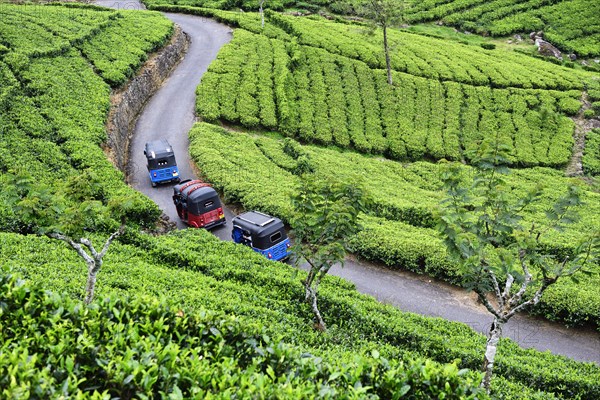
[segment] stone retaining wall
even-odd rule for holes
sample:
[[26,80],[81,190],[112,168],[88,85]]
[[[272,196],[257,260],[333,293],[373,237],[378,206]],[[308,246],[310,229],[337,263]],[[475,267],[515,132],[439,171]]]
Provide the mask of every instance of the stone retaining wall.
[[151,56],[148,61],[144,64],[136,76],[124,86],[114,91],[111,95],[111,107],[107,121],[107,131],[108,137],[105,148],[106,153],[115,166],[127,175],[127,167],[129,156],[129,144],[138,116],[151,96],[159,89],[163,82],[187,52],[190,40],[177,24],[170,43]]

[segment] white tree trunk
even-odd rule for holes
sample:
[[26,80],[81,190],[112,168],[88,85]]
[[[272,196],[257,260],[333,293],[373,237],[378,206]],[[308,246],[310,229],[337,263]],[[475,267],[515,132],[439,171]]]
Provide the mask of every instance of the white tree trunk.
[[388,84],[391,85],[393,84],[392,73],[391,62],[389,53],[389,49],[387,35],[387,27],[385,24],[383,27],[383,31],[384,49],[386,62],[387,74]]
[[308,285],[305,287],[306,291],[306,296],[307,300],[311,306],[314,315],[316,320],[315,325],[315,329],[322,331],[326,331],[326,325],[318,308],[317,299],[317,287],[314,288]]
[[263,5],[266,0],[263,0],[259,1],[259,11],[261,18],[261,28],[264,28],[265,22],[264,18]]
[[497,318],[496,317],[491,325],[486,346],[486,351],[484,356],[483,371],[485,373],[484,378],[481,384],[481,387],[485,388],[488,393],[490,392],[490,387],[498,344],[499,340],[502,335],[502,328],[504,323]]
[[[87,278],[85,304],[90,304],[93,299],[97,274],[102,266],[104,257],[113,241],[118,237],[123,234],[126,225],[122,224],[118,231],[112,233],[105,243],[100,253],[97,252],[90,240],[86,238],[82,238],[77,242],[68,236],[58,233],[49,233],[47,236],[51,238],[63,241],[70,245],[86,263],[88,270],[88,274]],[[82,246],[83,244],[89,251],[89,255]]]
[[94,294],[95,286],[97,277],[97,270],[93,264],[92,266],[88,266],[88,274],[86,286],[86,291],[85,304],[89,304],[92,302]]

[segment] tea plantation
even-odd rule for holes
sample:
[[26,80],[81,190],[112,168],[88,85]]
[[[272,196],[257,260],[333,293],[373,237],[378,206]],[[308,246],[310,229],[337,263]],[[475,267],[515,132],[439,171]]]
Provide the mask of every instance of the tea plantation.
[[[110,103],[110,85],[118,85],[130,77],[146,58],[147,53],[162,46],[170,38],[173,28],[171,23],[156,13],[116,12],[85,7],[26,6],[19,7],[2,4],[0,8],[0,35],[5,49],[0,56],[0,77],[2,81],[0,125],[0,173],[26,171],[37,181],[52,186],[53,182],[65,180],[87,169],[93,170],[103,183],[106,199],[133,195],[139,204],[137,214],[130,216],[142,224],[151,223],[160,215],[156,205],[123,183],[123,174],[116,170],[106,157],[100,146],[106,139],[105,122]],[[0,231],[28,232],[28,227],[4,202],[0,202]],[[110,46],[116,37],[130,44],[117,51]],[[0,192],[0,200],[11,193]]]
[[[423,158],[461,160],[499,129],[502,142],[512,148],[511,162],[520,166],[560,166],[566,164],[571,157],[573,122],[566,116],[576,114],[580,107],[581,90],[585,77],[549,64],[547,82],[540,81],[540,74],[524,55],[512,62],[523,61],[524,69],[531,68],[531,79],[512,70],[510,85],[521,79],[531,86],[534,75],[541,86],[559,90],[526,89],[515,87],[493,88],[494,77],[484,75],[486,86],[459,83],[456,79],[444,81],[435,69],[428,71],[427,77],[398,72],[394,74],[395,85],[389,87],[384,70],[369,67],[365,62],[310,46],[290,47],[287,42],[237,29],[233,42],[223,50],[198,89],[198,113],[210,122],[219,119],[240,123],[244,126],[274,128],[305,141],[351,147],[366,153],[384,154],[395,159],[416,161]],[[457,57],[488,65],[498,65],[483,52],[481,59],[475,53]],[[316,23],[315,31],[330,31],[327,27]],[[419,59],[402,53],[402,59]],[[458,63],[456,69],[468,74]],[[305,25],[312,28],[313,22],[306,21]],[[356,36],[351,42],[356,43],[360,36]],[[440,42],[430,46],[442,46]]]
[[[564,51],[574,52],[581,57],[600,57],[600,28],[598,21],[600,6],[598,2],[583,0],[560,0],[556,1],[534,0],[429,0],[421,1],[407,0],[403,2],[404,11],[403,20],[410,24],[434,22],[440,25],[449,25],[472,33],[495,36],[505,36],[513,34],[528,34],[533,31],[543,31],[545,39]],[[361,9],[350,6],[341,1],[308,0],[304,1],[276,0],[265,3],[265,7],[279,11],[287,9],[298,10],[304,13],[314,13],[324,11],[361,17]],[[155,7],[170,5],[199,7],[212,9],[233,10],[243,9],[257,11],[258,1],[241,0],[237,1],[227,0],[146,0],[147,4]]]
[[[225,120],[247,126],[275,129],[305,141],[353,148],[365,153],[381,154],[394,159],[414,161],[424,159],[469,160],[471,152],[498,130],[502,143],[512,148],[511,162],[516,166],[564,166],[571,158],[574,124],[568,117],[577,114],[581,107],[582,89],[596,86],[594,74],[562,67],[516,53],[503,50],[492,50],[399,31],[390,31],[391,59],[395,84],[390,87],[386,82],[385,64],[379,35],[366,35],[367,28],[360,25],[334,22],[319,18],[300,18],[268,13],[268,24],[262,33],[257,15],[187,7],[162,5],[155,8],[216,17],[226,23],[243,28],[236,30],[234,40],[223,50],[198,89],[198,113],[207,121]],[[597,101],[600,97],[590,89],[590,100]]]
[[[437,39],[399,32],[390,35],[403,43],[392,54],[393,65],[405,72],[395,72],[393,86],[387,85],[381,51],[376,49],[374,38],[360,33],[361,27],[317,18],[298,18],[271,13],[262,35],[256,15],[183,7],[183,11],[214,16],[241,29],[235,31],[234,40],[223,49],[198,88],[197,112],[207,121],[225,121],[249,127],[274,129],[303,142],[336,146],[338,150],[310,146],[297,151],[295,155],[306,154],[316,175],[365,183],[375,198],[373,209],[363,220],[364,231],[354,241],[356,252],[366,258],[440,277],[456,284],[461,278],[454,266],[446,260],[445,251],[434,229],[436,222],[435,213],[441,197],[440,165],[422,162],[405,165],[357,153],[380,154],[396,160],[466,160],[484,142],[498,139],[512,150],[511,163],[530,168],[514,170],[510,181],[516,196],[521,196],[538,183],[545,183],[545,205],[530,215],[532,223],[543,219],[545,209],[577,180],[567,179],[561,171],[532,166],[562,167],[572,156],[574,122],[568,117],[579,113],[581,92],[586,87],[592,100],[598,99],[597,77],[513,53],[508,59],[504,51],[488,51],[464,45],[442,43]],[[298,161],[285,154],[280,138],[239,135],[208,125],[199,125],[191,134],[191,154],[205,175],[219,187],[229,199],[250,208],[258,208],[290,219],[289,194],[296,190]],[[566,281],[553,288],[536,311],[549,318],[577,325],[588,322],[600,325],[600,295],[597,276],[575,284]],[[585,192],[586,202],[580,222],[565,232],[549,234],[547,247],[556,255],[570,254],[577,240],[600,224],[598,208],[600,200],[594,187],[578,182]],[[585,172],[596,175],[597,133],[589,132],[583,162]],[[443,48],[432,57],[415,53],[425,47]],[[510,71],[496,60],[511,61]],[[339,148],[352,148],[358,152],[342,152]],[[438,60],[447,48],[445,63]],[[421,68],[407,66],[420,61]],[[463,71],[464,78],[451,71]]]
[[[102,151],[111,90],[125,83],[153,51],[168,43],[174,26],[158,13],[114,11],[79,5],[15,6],[0,4],[0,375],[1,398],[354,398],[488,398],[477,387],[485,338],[463,324],[405,313],[359,294],[350,283],[331,277],[323,282],[320,303],[330,328],[326,334],[312,329],[310,308],[302,303],[304,273],[281,263],[270,262],[245,247],[221,242],[206,231],[187,230],[156,237],[142,232],[153,227],[161,211],[152,201],[128,187]],[[539,63],[540,75],[506,74],[503,81],[489,70],[482,70],[486,83],[441,78],[436,66],[418,60],[420,75],[399,65],[396,78],[413,93],[402,121],[394,104],[402,91],[381,86],[379,57],[371,64],[355,50],[324,48],[306,33],[307,43],[283,44],[282,38],[291,37],[286,17],[272,16],[266,36],[248,29],[239,31],[201,84],[198,108],[206,118],[275,129],[306,142],[339,145],[327,148],[291,141],[278,134],[232,133],[214,125],[200,124],[191,133],[193,155],[199,167],[230,200],[290,218],[289,194],[294,190],[300,165],[309,163],[317,175],[367,182],[376,202],[363,220],[365,238],[354,240],[355,251],[367,257],[453,280],[459,278],[432,230],[439,193],[438,165],[418,159],[463,159],[469,146],[479,140],[480,119],[491,126],[510,119],[515,128],[502,136],[514,140],[525,129],[532,146],[541,143],[528,160],[515,148],[514,165],[559,167],[569,160],[573,123],[566,117],[579,111],[579,97],[589,75]],[[86,281],[82,261],[62,243],[35,235],[27,219],[8,206],[7,182],[12,173],[26,172],[46,187],[59,188],[58,183],[91,170],[102,180],[102,202],[134,200],[127,231],[110,249],[98,278],[97,299],[89,308],[79,301]],[[492,398],[596,398],[600,397],[600,369],[596,366],[520,347],[504,338],[498,352]],[[538,311],[570,323],[597,322],[598,298],[596,277],[557,287]],[[514,191],[519,194],[533,181],[547,182],[546,201],[559,196],[567,180],[558,169],[536,167],[512,172]],[[589,226],[598,226],[598,193],[581,183],[588,204],[581,224],[546,243],[556,253],[569,254],[572,242]],[[219,10],[209,12],[236,25],[256,26],[256,14],[239,17]],[[597,136],[590,134],[583,167],[591,172],[597,163]],[[443,122],[416,121],[444,104]],[[449,154],[434,153],[429,143],[448,137]],[[460,122],[445,133],[454,109],[460,111]],[[221,89],[241,82],[238,99]],[[322,119],[328,113],[347,121],[336,126]],[[403,164],[365,153],[377,153],[416,163]],[[394,132],[399,152],[393,154],[387,128]],[[330,93],[325,89],[344,80],[342,92]],[[316,20],[308,29],[321,29],[331,22]],[[262,173],[261,185],[252,185],[256,170]],[[104,238],[107,232],[89,232],[93,240]],[[358,36],[340,37],[341,42],[351,45]],[[298,118],[302,109],[309,110],[310,121]],[[462,119],[472,118],[470,131],[463,129]],[[488,112],[485,118],[474,111],[479,107]],[[363,40],[366,49],[377,39]],[[466,103],[476,104],[462,114]],[[541,209],[527,217],[534,221]],[[411,136],[417,125],[422,133]]]
[[[77,256],[59,243],[38,237],[0,233],[0,246],[4,264],[12,267],[13,275],[23,277],[28,281],[8,284],[3,271],[2,303],[9,304],[0,316],[7,339],[24,332],[39,355],[29,364],[42,365],[57,359],[56,370],[32,369],[31,381],[41,374],[56,373],[56,379],[61,383],[99,373],[110,379],[103,389],[113,393],[127,389],[140,393],[168,387],[170,381],[183,388],[216,392],[231,387],[243,389],[249,378],[258,392],[286,389],[285,382],[295,376],[300,388],[316,395],[322,386],[330,386],[320,397],[335,397],[336,392],[363,398],[373,393],[388,399],[387,390],[395,390],[411,380],[415,383],[427,375],[431,381],[447,381],[458,399],[469,393],[477,377],[471,372],[457,373],[460,368],[479,369],[485,338],[462,324],[401,312],[358,293],[350,284],[333,277],[324,282],[321,299],[330,328],[326,335],[312,330],[310,309],[301,302],[303,273],[284,264],[270,262],[245,247],[223,242],[205,231],[185,230],[157,238],[132,231],[108,254],[98,287],[99,299],[112,294],[113,300],[100,300],[87,312],[81,305],[30,288],[32,284],[78,297],[84,283]],[[502,398],[551,398],[576,395],[592,399],[600,394],[600,369],[592,364],[577,363],[566,358],[521,348],[509,340],[503,340],[497,360],[498,373],[493,395]],[[197,352],[208,362],[191,378],[180,363],[171,361]],[[5,346],[13,356],[1,359],[11,368],[23,362],[18,341],[8,340]],[[34,325],[13,322],[39,314],[41,328],[56,326],[46,335],[53,340],[45,343]],[[416,398],[429,397],[445,386],[411,383],[411,387],[431,391],[416,392]],[[126,300],[139,294],[169,299],[160,305],[152,299]],[[59,349],[74,348],[61,359]],[[65,338],[61,345],[62,332],[78,332]],[[80,327],[88,321],[96,321],[82,332]],[[95,318],[107,322],[106,333]],[[69,371],[68,357],[74,360],[73,372]],[[452,363],[456,361],[456,367],[440,365],[435,362]],[[192,368],[197,362],[193,356],[187,361]],[[170,371],[179,372],[181,376],[167,377]],[[97,349],[90,354],[85,352],[91,345]],[[365,393],[351,394],[362,386]],[[83,390],[88,387],[83,381],[78,387]],[[190,318],[178,322],[177,315]],[[201,348],[193,348],[193,343],[202,343]],[[148,349],[155,342],[159,348]]]
[[591,57],[600,55],[600,27],[597,22],[600,14],[600,3],[592,1],[580,0],[549,1],[529,0],[497,0],[491,1],[469,0],[457,0],[445,1],[431,0],[416,3],[409,10],[405,19],[412,23],[422,21],[437,21],[479,33],[501,36],[516,33],[526,33],[543,30],[545,38],[565,51],[571,51],[580,56]]

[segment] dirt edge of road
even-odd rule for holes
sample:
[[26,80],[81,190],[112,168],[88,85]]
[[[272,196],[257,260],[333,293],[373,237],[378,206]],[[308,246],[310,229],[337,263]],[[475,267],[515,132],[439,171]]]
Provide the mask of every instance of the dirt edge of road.
[[190,39],[179,26],[175,25],[174,33],[169,43],[149,57],[139,70],[135,77],[122,87],[112,91],[111,96],[111,105],[107,120],[106,127],[108,137],[104,147],[105,152],[109,160],[128,177],[127,167],[129,159],[129,148],[135,124],[146,103],[161,86],[175,68],[184,57],[189,47]]

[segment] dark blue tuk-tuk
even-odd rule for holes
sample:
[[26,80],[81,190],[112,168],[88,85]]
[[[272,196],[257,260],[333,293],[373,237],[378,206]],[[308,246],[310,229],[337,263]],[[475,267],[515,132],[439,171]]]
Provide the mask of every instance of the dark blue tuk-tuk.
[[180,180],[179,173],[176,162],[174,153],[171,146],[166,139],[161,139],[146,143],[144,153],[147,159],[147,166],[149,173],[149,175],[153,188],[159,183],[168,182],[179,182]]
[[243,244],[249,246],[255,251],[262,254],[269,259],[274,260],[282,260],[288,257],[291,245],[286,233],[283,222],[278,218],[256,211],[249,211],[235,217],[232,222],[233,226],[232,237],[234,242]]

